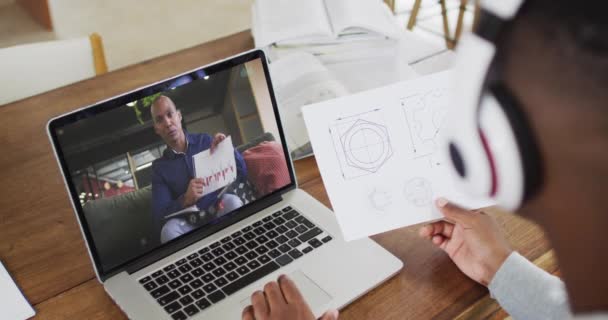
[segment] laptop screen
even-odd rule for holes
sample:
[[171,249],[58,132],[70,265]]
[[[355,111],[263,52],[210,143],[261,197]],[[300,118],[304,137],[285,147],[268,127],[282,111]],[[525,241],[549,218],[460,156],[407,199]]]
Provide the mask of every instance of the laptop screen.
[[217,64],[198,69],[55,119],[49,123],[49,131],[94,259],[101,274],[105,274],[159,248],[200,230],[216,230],[250,215],[245,209],[270,196],[295,186],[263,52],[253,51]]

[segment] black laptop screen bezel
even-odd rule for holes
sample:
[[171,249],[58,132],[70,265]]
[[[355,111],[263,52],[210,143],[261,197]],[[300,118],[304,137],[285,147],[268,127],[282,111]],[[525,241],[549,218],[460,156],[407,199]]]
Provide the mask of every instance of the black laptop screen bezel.
[[[277,202],[281,195],[295,188],[296,182],[292,163],[290,158],[275,96],[269,73],[266,57],[262,50],[252,50],[218,62],[191,70],[132,91],[77,110],[50,120],[47,126],[49,137],[53,146],[68,189],[70,198],[78,216],[79,222],[91,255],[100,278],[103,281],[109,277],[122,271],[140,268],[223,229],[258,212],[262,208]],[[105,269],[98,253],[73,181],[57,135],[57,130],[81,120],[90,118],[102,113],[124,106],[128,103],[165,90],[167,84],[183,76],[203,72],[206,76],[238,66],[256,59],[260,59],[262,64],[269,93],[285,158],[289,160],[287,164],[290,177],[290,183],[275,191],[234,211],[229,218],[209,227],[205,226],[188,233],[118,265]]]

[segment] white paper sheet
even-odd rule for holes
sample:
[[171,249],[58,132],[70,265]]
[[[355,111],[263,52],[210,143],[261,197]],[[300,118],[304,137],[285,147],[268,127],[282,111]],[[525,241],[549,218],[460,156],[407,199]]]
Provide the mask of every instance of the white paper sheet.
[[34,316],[35,312],[16,285],[1,262],[0,263],[0,319],[13,319],[18,320],[23,319],[27,319]]
[[449,71],[432,75],[304,107],[303,113],[321,175],[345,239],[352,240],[405,226],[438,219],[442,217],[433,204],[436,197],[443,196],[468,208],[482,207],[492,204],[484,199],[471,199],[458,192],[454,187],[437,149],[440,128],[450,107],[451,78]]
[[217,145],[212,154],[210,153],[210,149],[201,152],[193,156],[193,161],[197,178],[204,178],[204,183],[203,196],[219,189],[231,183],[236,180],[237,174],[236,162],[234,154],[234,149],[230,135],[221,142]]

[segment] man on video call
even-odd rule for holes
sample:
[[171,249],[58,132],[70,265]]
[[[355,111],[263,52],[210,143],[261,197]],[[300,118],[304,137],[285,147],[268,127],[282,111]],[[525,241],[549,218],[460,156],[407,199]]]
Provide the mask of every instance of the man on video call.
[[[215,147],[227,137],[222,133],[218,133],[213,137],[207,134],[192,134],[185,132],[182,128],[182,115],[170,98],[166,96],[161,95],[154,100],[151,106],[151,113],[155,131],[167,145],[162,157],[152,162],[152,204],[154,216],[162,227],[160,236],[162,244],[190,231],[196,227],[183,218],[171,218],[165,222],[165,216],[196,204],[198,209],[219,217],[243,205],[242,201],[238,196],[228,193],[223,193],[220,198],[221,189],[203,196],[204,188],[202,178],[195,178],[192,156],[202,151],[209,149],[213,152]],[[234,152],[237,168],[237,179],[247,176],[245,163],[239,152],[235,150]]]
[[[500,228],[492,217],[480,211],[464,210],[440,197],[435,203],[445,216],[445,220],[426,225],[419,230],[420,236],[444,251],[461,271],[473,280],[487,287],[492,297],[515,319],[608,319],[608,202],[606,198],[608,187],[608,24],[605,1],[526,0],[515,19],[500,35],[496,50],[501,80],[517,99],[536,139],[543,164],[543,184],[536,195],[523,204],[517,213],[536,222],[543,228],[555,251],[564,281],[541,269],[511,249]],[[314,316],[292,281],[284,275],[252,294],[251,305],[243,310],[242,319],[249,320],[301,319],[312,320]],[[339,313],[334,309],[323,316],[323,320],[336,319]]]

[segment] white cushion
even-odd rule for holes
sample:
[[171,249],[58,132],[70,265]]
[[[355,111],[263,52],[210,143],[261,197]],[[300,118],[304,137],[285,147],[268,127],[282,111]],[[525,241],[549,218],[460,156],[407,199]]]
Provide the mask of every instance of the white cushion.
[[44,42],[22,45],[0,49],[0,89],[0,105],[31,96],[95,76],[93,53],[89,37],[73,39]]

